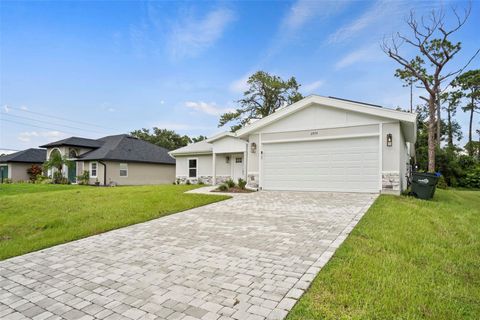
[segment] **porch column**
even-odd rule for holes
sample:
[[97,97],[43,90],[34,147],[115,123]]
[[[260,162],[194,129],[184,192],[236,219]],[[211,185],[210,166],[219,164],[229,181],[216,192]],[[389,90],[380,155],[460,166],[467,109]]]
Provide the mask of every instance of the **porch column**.
[[216,185],[216,154],[214,153],[212,153],[212,174],[213,172],[212,183],[214,185]]
[[[244,151],[243,154],[243,179],[246,181],[248,181],[247,172],[247,151]],[[248,149],[248,144],[247,147]]]

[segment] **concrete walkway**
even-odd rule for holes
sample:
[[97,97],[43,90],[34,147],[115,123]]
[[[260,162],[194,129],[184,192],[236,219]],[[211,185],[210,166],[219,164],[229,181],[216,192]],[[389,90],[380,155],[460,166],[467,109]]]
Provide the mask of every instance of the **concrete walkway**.
[[180,213],[10,259],[0,262],[0,319],[183,319],[235,319],[242,320],[283,319],[317,274],[375,199],[376,195],[362,194],[280,192],[258,192],[236,196],[231,199]]

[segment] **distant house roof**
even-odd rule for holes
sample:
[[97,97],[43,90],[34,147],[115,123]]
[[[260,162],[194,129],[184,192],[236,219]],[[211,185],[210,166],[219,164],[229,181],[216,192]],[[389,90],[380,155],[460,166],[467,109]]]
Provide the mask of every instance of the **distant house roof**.
[[137,162],[171,164],[175,164],[175,160],[168,154],[168,150],[150,143],[125,134],[104,137],[94,141],[99,143],[100,147],[79,156],[80,159],[85,160],[107,160],[114,161]]
[[46,158],[46,149],[41,149],[31,148],[25,150],[6,155],[0,156],[0,163],[14,162],[21,163],[41,163],[45,162]]
[[102,144],[99,140],[77,137],[72,137],[57,141],[47,144],[40,146],[42,148],[48,148],[60,146],[73,146],[78,147],[95,148],[99,148]]

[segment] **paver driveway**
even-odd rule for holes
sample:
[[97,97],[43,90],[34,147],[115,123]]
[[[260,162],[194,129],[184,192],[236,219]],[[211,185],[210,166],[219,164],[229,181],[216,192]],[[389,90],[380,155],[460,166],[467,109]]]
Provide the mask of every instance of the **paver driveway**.
[[195,319],[283,319],[322,267],[375,199],[376,195],[328,193],[260,192],[253,194],[243,195],[224,201],[40,251],[13,258],[0,262],[0,319],[6,319]]

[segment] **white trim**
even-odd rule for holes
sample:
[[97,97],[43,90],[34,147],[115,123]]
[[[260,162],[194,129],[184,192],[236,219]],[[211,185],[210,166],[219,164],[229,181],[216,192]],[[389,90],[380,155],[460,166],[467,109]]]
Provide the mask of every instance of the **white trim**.
[[[216,153],[212,153],[212,184],[215,185],[216,185]],[[198,167],[198,162],[197,165]]]
[[180,153],[174,153],[170,152],[169,155],[175,158],[177,156],[188,156],[205,155],[211,155],[214,153],[211,151],[198,151],[200,152],[190,151],[192,152]]
[[383,180],[382,176],[383,170],[383,124],[381,123],[379,123],[379,192],[383,191],[382,190],[383,184],[382,182]]
[[279,188],[269,188],[265,190],[272,191],[295,191],[316,192],[329,192],[350,193],[368,193],[379,194],[378,190],[372,189],[352,190],[339,189],[331,188],[325,188],[317,189],[313,188],[309,189],[301,188],[293,188],[289,189]]
[[258,168],[258,176],[259,180],[258,185],[259,190],[263,189],[262,188],[262,175],[263,157],[262,136],[262,133],[258,133],[259,138],[258,139],[258,147],[257,145],[258,151],[258,159],[259,163]]
[[263,144],[271,144],[278,143],[307,141],[328,140],[334,140],[343,139],[356,138],[369,137],[378,136],[378,133],[370,133],[368,134],[346,135],[341,135],[325,137],[304,138],[288,139],[272,140],[264,141]]
[[[119,163],[119,177],[122,178],[128,178],[128,171],[129,171],[128,167],[128,163]],[[121,175],[121,170],[122,172],[121,166],[122,164],[126,165],[126,170],[127,174],[124,176]]]
[[[187,176],[188,178],[197,179],[198,177],[198,171],[199,163],[198,158],[188,158],[187,161],[188,166],[187,167],[188,172]],[[195,166],[196,173],[195,177],[191,177],[190,174],[190,169],[194,169],[190,167],[190,160],[196,160],[196,168]]]
[[[365,126],[365,127],[372,126],[372,127],[376,126],[380,123],[377,121],[377,122],[362,123],[342,124],[334,125],[332,126],[320,127],[309,129],[293,130],[281,131],[263,132],[264,135],[277,134],[279,134],[297,132],[311,131],[326,130],[344,128],[362,127]],[[399,122],[397,121],[389,121],[387,122],[381,122],[381,123],[386,124],[394,124]]]
[[376,107],[360,103],[347,101],[313,95],[311,95],[291,105],[281,109],[272,114],[257,121],[248,126],[238,130],[236,133],[237,137],[248,134],[265,126],[273,122],[283,118],[297,111],[314,104],[324,105],[330,107],[341,109],[349,111],[362,113],[379,117],[386,118],[408,122],[415,123],[417,115],[415,113],[411,113],[378,107]]
[[[97,161],[93,161],[89,163],[89,172],[90,178],[98,178],[98,163]],[[96,172],[95,176],[91,173],[93,172],[92,165],[95,164],[96,166],[95,170]]]

